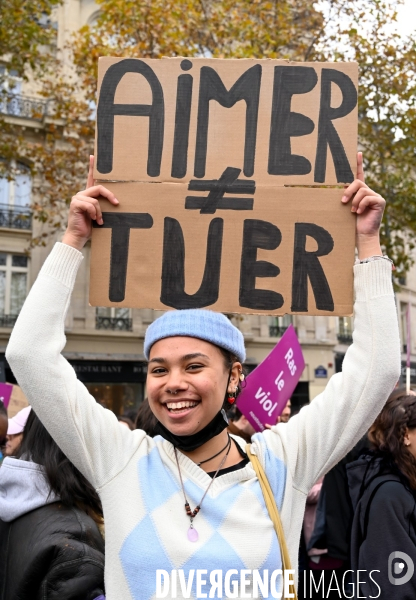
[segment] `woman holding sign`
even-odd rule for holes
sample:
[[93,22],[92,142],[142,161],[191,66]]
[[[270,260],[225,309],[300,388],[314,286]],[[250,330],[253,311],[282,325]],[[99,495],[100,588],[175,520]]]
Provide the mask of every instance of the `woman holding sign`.
[[[243,335],[223,315],[205,310],[170,311],[151,324],[146,333],[144,349],[148,361],[147,392],[151,408],[158,420],[158,437],[148,438],[142,430],[130,431],[119,426],[115,415],[95,402],[61,353],[65,344],[64,323],[78,267],[83,257],[80,251],[91,236],[92,221],[104,222],[97,197],[102,195],[114,206],[119,202],[107,188],[93,185],[91,160],[87,189],[72,198],[67,231],[48,257],[28,297],[14,329],[6,355],[18,381],[40,418],[66,455],[98,490],[103,506],[106,530],[106,580],[107,600],[147,599],[162,597],[247,597],[260,591],[263,597],[274,597],[283,583],[278,571],[283,565],[278,539],[267,511],[258,478],[246,455],[243,440],[228,435],[222,409],[224,404],[235,399],[240,387],[245,353]],[[250,458],[255,454],[265,472],[281,516],[292,565],[296,568],[298,547],[306,497],[313,484],[354,446],[377,416],[400,375],[400,351],[396,311],[391,280],[391,262],[381,255],[379,232],[385,201],[365,185],[360,154],[357,178],[345,191],[341,201],[357,214],[357,243],[359,262],[355,267],[355,341],[346,354],[342,372],[332,376],[324,392],[288,422],[254,436]],[[286,594],[291,574],[286,573]]]

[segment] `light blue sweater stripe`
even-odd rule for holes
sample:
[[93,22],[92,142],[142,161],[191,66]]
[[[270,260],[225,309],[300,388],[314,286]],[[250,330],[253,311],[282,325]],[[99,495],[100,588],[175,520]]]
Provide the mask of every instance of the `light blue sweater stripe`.
[[[137,464],[139,486],[146,509],[146,515],[133,529],[124,542],[119,555],[134,600],[149,600],[155,593],[155,574],[157,569],[163,569],[169,572],[176,568],[183,569],[187,581],[192,569],[207,569],[208,575],[213,570],[221,568],[223,573],[233,568],[239,572],[250,567],[246,564],[236,548],[231,546],[220,530],[233,511],[236,503],[247,488],[239,483],[233,484],[214,497],[206,495],[201,512],[212,529],[212,533],[201,547],[195,546],[195,552],[179,568],[174,555],[170,555],[164,546],[158,531],[160,524],[156,520],[155,511],[164,505],[169,507],[169,500],[178,494],[183,494],[178,480],[162,461],[159,448],[163,440],[155,437],[156,445],[149,454],[142,457]],[[283,462],[271,453],[259,435],[266,461],[266,468],[271,474],[269,478],[279,506],[282,501],[286,476],[286,468]],[[256,567],[261,571],[268,570],[269,576],[275,570],[281,568],[281,557],[277,536],[273,533],[268,553],[264,561]],[[187,498],[193,508],[199,503],[205,490],[195,482],[188,478],[183,478]],[[263,514],[268,515],[260,486],[257,479],[248,484]],[[197,598],[195,578],[192,587],[193,598]],[[178,544],[186,541],[186,532],[183,532],[182,540],[178,539]],[[252,511],[253,505],[247,505],[247,511]],[[198,530],[198,516],[195,520],[195,525]],[[172,523],[167,522],[163,526],[170,527]],[[205,591],[210,588],[208,583]]]

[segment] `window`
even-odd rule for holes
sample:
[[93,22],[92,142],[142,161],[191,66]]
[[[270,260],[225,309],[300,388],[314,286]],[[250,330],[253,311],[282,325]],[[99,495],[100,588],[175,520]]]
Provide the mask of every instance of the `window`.
[[272,317],[271,319],[272,323],[269,327],[269,333],[270,337],[281,337],[284,333],[293,322],[293,318],[292,315],[285,315],[280,317]]
[[28,275],[28,257],[21,255],[11,254],[0,252],[0,326],[7,327],[13,325],[19,313],[27,295]]
[[348,344],[352,343],[352,336],[353,330],[352,317],[339,317],[338,322],[338,331],[337,338],[340,343]]
[[8,69],[3,65],[0,68],[0,76],[1,90],[2,90],[8,93],[8,95],[15,94],[19,94],[21,91],[22,82],[22,78],[18,76],[17,71]]
[[87,21],[87,25],[92,28],[95,27],[100,16],[102,11],[100,10],[96,10],[88,17]]
[[5,177],[0,177],[0,204],[18,208],[29,207],[31,200],[31,175],[29,167],[20,162],[12,161],[10,168],[10,173],[12,178],[10,181]]
[[21,94],[22,80],[18,75],[16,71],[7,69],[5,66],[0,66],[0,113],[7,114],[15,114],[16,108],[15,103],[16,105],[15,99]]
[[23,80],[16,71],[7,69],[7,67],[0,65],[0,113],[13,117],[18,117],[42,121],[46,111],[47,105],[46,101],[42,98],[30,97],[22,93],[22,84]]
[[107,307],[98,307],[96,310],[96,329],[117,330],[132,331],[132,323],[131,312],[129,308]]
[[31,176],[30,169],[22,163],[12,161],[10,168],[11,181],[6,177],[0,177],[0,227],[31,230],[31,212],[29,207],[31,202]]

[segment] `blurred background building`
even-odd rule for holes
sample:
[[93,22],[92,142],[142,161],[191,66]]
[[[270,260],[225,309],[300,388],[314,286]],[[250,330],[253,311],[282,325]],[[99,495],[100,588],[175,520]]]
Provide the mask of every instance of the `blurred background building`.
[[[143,339],[147,326],[159,315],[161,311],[118,308],[95,308],[88,304],[90,246],[83,250],[85,260],[80,269],[65,326],[67,339],[64,354],[96,400],[119,415],[138,408],[145,395],[146,365],[143,354]],[[31,217],[32,184],[28,168],[16,159],[16,175],[14,181],[0,178],[0,362],[5,368],[7,382],[15,382],[4,356],[9,336],[26,296],[54,242],[50,239],[47,247],[35,247],[29,255],[27,251],[32,235],[37,235],[40,224]],[[345,353],[352,341],[352,318],[293,316],[278,317],[229,315],[233,322],[244,333],[247,349],[247,369],[251,370],[264,359],[281,337],[289,325],[293,324],[303,349],[306,366],[292,399],[292,413],[296,412],[324,389],[330,376],[340,370]],[[9,101],[0,104],[0,112],[27,136],[35,139],[50,122],[47,100],[36,96],[36,84],[17,80]],[[57,30],[57,46],[63,48],[72,33],[85,24],[93,22],[98,13],[94,0],[67,0],[53,13],[52,26]],[[406,311],[409,302],[413,316],[412,355],[412,383],[416,384],[416,267],[401,281],[402,286],[396,297],[398,315],[403,343],[403,362],[406,357]],[[0,65],[0,69],[7,69],[7,63]]]

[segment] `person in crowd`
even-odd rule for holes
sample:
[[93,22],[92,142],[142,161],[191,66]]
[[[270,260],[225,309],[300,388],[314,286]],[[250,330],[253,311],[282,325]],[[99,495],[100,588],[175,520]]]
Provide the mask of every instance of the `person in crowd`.
[[8,420],[7,411],[2,401],[0,401],[0,465],[4,456],[3,451],[4,453],[4,448],[6,441],[6,437],[8,426]]
[[[350,554],[351,550],[351,530],[353,519],[353,509],[349,494],[346,466],[358,458],[368,447],[367,435],[363,437],[356,446],[321,479],[317,482],[308,495],[303,527],[304,535],[304,563],[307,570],[305,595],[298,594],[300,599],[306,598],[317,599],[322,597],[322,591],[319,587],[319,582],[324,574],[323,580],[328,584],[334,573],[339,584],[344,586],[345,594],[350,597],[354,592],[353,581],[351,574]],[[326,597],[336,599],[340,597],[337,588],[334,584],[333,590],[325,592]]]
[[[133,424],[134,426],[137,416],[137,409],[127,409],[123,414],[123,416],[129,418],[130,420]],[[132,428],[135,429],[135,427]]]
[[32,407],[28,406],[19,411],[17,414],[8,421],[8,426],[6,438],[6,443],[4,447],[4,456],[14,456],[17,452],[23,438],[23,432]]
[[[304,530],[304,536],[306,547],[308,547],[315,527],[318,502],[321,492],[323,480],[325,478],[321,477],[314,485],[309,492],[306,501],[303,530]],[[322,552],[316,553],[317,552],[309,553],[309,556],[322,554],[327,551],[322,549]]]
[[124,415],[117,417],[120,425],[126,427],[131,430],[134,430],[135,428],[134,424],[129,417],[127,417]]
[[145,431],[148,436],[153,437],[157,435],[156,430],[157,420],[152,411],[149,404],[148,398],[145,398],[139,408],[136,416],[135,423],[135,428]]
[[289,399],[285,407],[282,412],[278,418],[278,422],[285,423],[289,421],[291,414],[291,400]]
[[94,600],[104,593],[104,542],[99,529],[103,522],[102,508],[98,495],[92,486],[65,456],[43,426],[33,410],[28,416],[17,457],[6,457],[0,470],[0,600],[31,600],[43,598],[50,600]]
[[233,407],[228,413],[228,420],[229,418],[228,429],[229,433],[233,434],[242,438],[248,443],[250,443],[252,436],[256,433],[253,427],[246,417],[245,417],[237,407]]
[[[282,412],[276,419],[276,424],[281,423],[286,423],[289,421],[291,414],[291,400],[289,399]],[[264,424],[266,429],[271,429],[272,425],[268,424]]]
[[347,466],[348,479],[351,498],[355,512],[352,528],[351,549],[351,568],[368,573],[373,572],[373,577],[363,577],[355,597],[376,597],[382,600],[410,600],[416,598],[416,579],[412,573],[416,564],[416,398],[414,394],[407,395],[404,390],[398,389],[393,392],[369,431],[368,436],[371,450]]
[[[6,356],[19,384],[55,441],[100,494],[106,521],[106,600],[148,600],[156,594],[156,570],[188,569],[255,570],[271,573],[282,566],[279,541],[265,507],[262,492],[252,464],[248,462],[244,443],[229,436],[223,406],[233,404],[241,388],[242,365],[246,357],[243,334],[222,314],[203,309],[170,310],[154,321],[145,332],[144,353],[149,363],[146,385],[150,407],[157,420],[157,437],[151,438],[141,430],[130,431],[119,426],[116,415],[100,406],[88,392],[61,353],[65,343],[64,324],[78,267],[83,259],[82,249],[90,238],[93,220],[100,227],[105,219],[98,197],[105,198],[114,210],[122,205],[106,187],[94,184],[92,160],[86,189],[72,198],[66,233],[50,254],[28,296],[12,332]],[[345,357],[342,372],[332,376],[323,392],[286,424],[280,424],[252,437],[252,448],[266,474],[281,517],[292,565],[296,566],[305,499],[312,485],[353,447],[374,420],[400,376],[400,346],[390,261],[381,255],[379,232],[385,201],[364,183],[362,156],[358,158],[357,179],[344,190],[341,201],[356,214],[358,263],[355,267],[355,338]],[[196,580],[186,580],[196,595]],[[277,579],[277,589],[281,589],[282,578]]]

